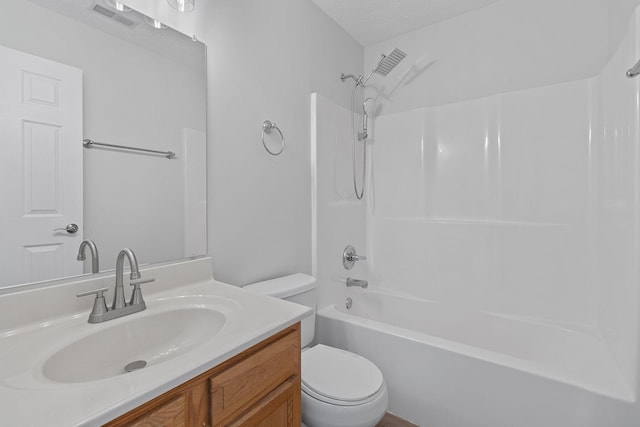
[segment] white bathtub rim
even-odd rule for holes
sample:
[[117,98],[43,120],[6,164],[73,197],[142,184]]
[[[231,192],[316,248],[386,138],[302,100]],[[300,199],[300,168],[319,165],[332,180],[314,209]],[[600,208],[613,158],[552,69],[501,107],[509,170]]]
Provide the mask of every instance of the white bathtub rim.
[[619,370],[617,372],[619,386],[614,390],[598,386],[588,382],[576,380],[561,373],[550,374],[549,371],[536,365],[515,357],[430,335],[387,324],[382,322],[344,313],[337,309],[335,305],[330,305],[318,311],[317,315],[357,325],[368,329],[383,330],[403,339],[418,343],[425,343],[438,349],[460,354],[499,366],[507,367],[560,383],[565,384],[609,398],[628,403],[636,403],[636,397],[635,390],[627,383]]

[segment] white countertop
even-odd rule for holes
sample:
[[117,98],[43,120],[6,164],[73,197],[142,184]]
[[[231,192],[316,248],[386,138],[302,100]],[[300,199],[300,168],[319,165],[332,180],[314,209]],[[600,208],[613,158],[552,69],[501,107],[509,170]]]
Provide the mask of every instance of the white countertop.
[[[310,313],[310,308],[280,300],[251,293],[240,288],[215,281],[211,276],[211,260],[206,258],[141,270],[144,277],[155,277],[157,284],[146,285],[144,292],[147,309],[142,312],[98,324],[87,323],[92,298],[86,298],[80,311],[74,293],[106,286],[112,294],[113,275],[92,276],[57,286],[0,295],[0,413],[0,424],[20,426],[87,426],[100,425],[125,413],[215,366],[304,318]],[[60,349],[80,338],[141,316],[153,314],[165,309],[167,302],[180,300],[181,308],[211,306],[225,315],[225,324],[216,334],[194,349],[138,371],[85,382],[55,382],[42,375],[43,363]],[[62,305],[55,310],[40,312],[47,302]],[[29,315],[31,309],[35,314]]]

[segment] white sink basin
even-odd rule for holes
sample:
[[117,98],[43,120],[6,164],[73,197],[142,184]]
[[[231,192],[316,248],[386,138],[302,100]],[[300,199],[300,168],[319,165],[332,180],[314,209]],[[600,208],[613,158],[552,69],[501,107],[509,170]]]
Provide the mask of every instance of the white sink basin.
[[45,378],[54,381],[68,383],[84,382],[128,374],[124,367],[132,362],[141,361],[146,362],[146,369],[186,353],[206,343],[218,333],[225,324],[225,316],[218,311],[206,308],[181,308],[132,318],[113,326],[107,327],[75,341],[56,352],[43,364],[42,373]]

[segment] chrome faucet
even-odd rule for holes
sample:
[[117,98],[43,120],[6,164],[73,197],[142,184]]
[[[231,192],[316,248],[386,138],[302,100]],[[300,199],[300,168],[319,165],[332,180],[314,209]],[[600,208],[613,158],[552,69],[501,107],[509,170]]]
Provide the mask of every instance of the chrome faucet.
[[77,258],[78,261],[86,261],[85,251],[86,247],[89,247],[92,259],[92,274],[99,273],[99,256],[97,247],[92,240],[85,240],[81,242],[79,248]]
[[356,279],[348,278],[346,280],[346,286],[349,287],[360,287],[364,289],[368,288],[368,282],[369,281]]
[[350,269],[354,266],[355,262],[359,261],[366,260],[366,256],[359,255],[356,253],[356,249],[351,245],[348,245],[343,252],[343,265],[346,270]]
[[[116,262],[115,285],[115,293],[112,306],[107,308],[103,294],[108,290],[105,288],[76,294],[80,297],[95,294],[96,296],[93,308],[88,320],[89,323],[99,323],[132,314],[146,309],[146,305],[143,299],[140,285],[146,283],[155,281],[155,279],[137,280],[141,278],[137,260],[135,255],[131,249],[125,248],[118,254]],[[134,287],[131,296],[130,302],[126,304],[124,293],[123,279],[124,273],[124,260],[125,256],[129,261],[131,271],[130,276],[130,285]]]
[[124,274],[124,258],[127,257],[129,262],[131,272],[130,273],[130,279],[133,280],[138,279],[141,277],[136,256],[131,249],[127,248],[121,250],[117,257],[116,263],[115,282],[115,292],[112,307],[113,310],[117,310],[125,308],[126,304],[124,294],[123,278]]

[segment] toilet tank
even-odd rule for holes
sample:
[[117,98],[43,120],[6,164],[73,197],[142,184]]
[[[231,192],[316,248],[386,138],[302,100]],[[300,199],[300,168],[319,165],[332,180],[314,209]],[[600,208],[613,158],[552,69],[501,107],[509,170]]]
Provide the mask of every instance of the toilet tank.
[[307,317],[303,319],[301,323],[302,347],[309,345],[313,339],[315,330],[316,298],[316,280],[314,277],[300,273],[246,285],[242,287],[249,291],[282,299],[312,308],[312,313]]

